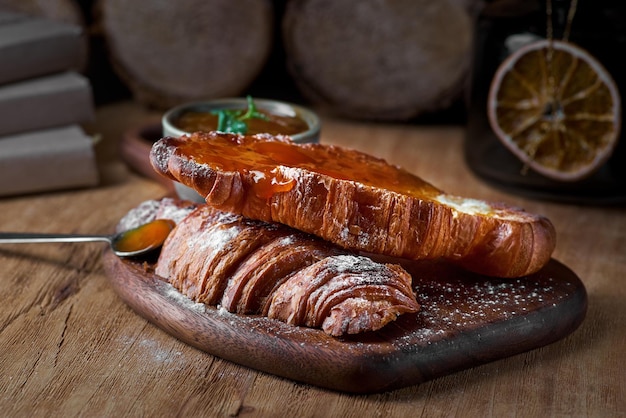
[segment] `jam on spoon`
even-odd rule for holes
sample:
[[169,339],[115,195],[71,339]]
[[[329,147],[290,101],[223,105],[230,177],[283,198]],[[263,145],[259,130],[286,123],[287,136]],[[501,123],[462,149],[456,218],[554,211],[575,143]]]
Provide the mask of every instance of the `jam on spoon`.
[[160,248],[167,237],[176,224],[172,220],[164,219],[158,219],[153,221],[139,226],[135,228],[112,235],[57,234],[35,233],[0,233],[0,244],[5,243],[40,243],[63,242],[86,242],[103,241],[108,242],[114,254],[120,257],[132,257],[144,254]]

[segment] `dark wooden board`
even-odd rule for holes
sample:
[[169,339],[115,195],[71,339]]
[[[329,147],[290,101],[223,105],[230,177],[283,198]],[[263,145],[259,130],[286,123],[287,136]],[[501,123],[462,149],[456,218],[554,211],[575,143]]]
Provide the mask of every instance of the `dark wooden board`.
[[330,389],[354,393],[376,393],[417,384],[458,371],[550,344],[572,333],[584,319],[587,307],[587,295],[584,286],[574,272],[554,259],[535,275],[517,279],[495,279],[476,275],[446,264],[436,263],[401,263],[413,276],[418,302],[423,306],[419,313],[401,316],[398,320],[377,332],[343,338],[333,338],[318,330],[292,326],[262,317],[231,314],[221,309],[194,303],[153,273],[150,263],[119,259],[108,251],[104,256],[104,265],[111,284],[121,299],[140,315],[173,336],[203,351],[244,366],[290,379]]

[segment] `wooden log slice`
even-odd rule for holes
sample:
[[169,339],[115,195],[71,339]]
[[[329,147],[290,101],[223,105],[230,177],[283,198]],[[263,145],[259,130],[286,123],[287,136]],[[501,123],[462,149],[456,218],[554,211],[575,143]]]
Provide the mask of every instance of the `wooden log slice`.
[[191,0],[183,2],[139,0],[135,1],[119,0],[101,0],[99,7],[101,25],[115,71],[126,83],[137,100],[152,107],[165,108],[187,101],[210,98],[239,95],[255,78],[264,66],[272,47],[274,18],[271,0]]
[[448,1],[411,0],[352,2],[328,0],[301,0],[287,3],[282,27],[288,68],[305,97],[343,115],[360,118],[387,120],[409,119],[424,112],[440,110],[450,105],[454,99],[459,98],[469,68],[473,27],[470,14],[461,3]]

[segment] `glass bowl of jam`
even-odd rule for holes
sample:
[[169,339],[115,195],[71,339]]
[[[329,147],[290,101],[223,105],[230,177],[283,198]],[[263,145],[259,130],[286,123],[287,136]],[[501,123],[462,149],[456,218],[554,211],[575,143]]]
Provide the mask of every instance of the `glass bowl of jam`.
[[[245,131],[241,132],[250,135],[261,133],[288,135],[295,143],[314,143],[319,142],[320,130],[320,121],[316,113],[306,107],[286,102],[273,100],[241,97],[242,98],[226,98],[195,102],[183,104],[173,108],[165,113],[162,118],[162,124],[163,136],[177,137],[194,132],[224,130],[224,126],[230,126],[230,123],[224,124],[224,119],[235,114],[241,117],[251,110],[251,104],[258,117],[242,117],[245,121]],[[200,202],[205,201],[194,190],[174,181],[174,188],[180,198]]]

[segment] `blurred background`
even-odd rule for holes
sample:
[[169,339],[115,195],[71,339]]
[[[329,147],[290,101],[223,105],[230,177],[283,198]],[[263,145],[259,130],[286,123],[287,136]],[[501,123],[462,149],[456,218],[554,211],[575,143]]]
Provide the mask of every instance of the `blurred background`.
[[[615,50],[626,45],[622,22],[626,14],[625,4],[604,0],[598,2],[562,0],[399,0],[340,1],[326,0],[194,0],[180,2],[149,0],[0,0],[0,55],[4,61],[0,74],[0,138],[26,131],[93,120],[95,111],[113,103],[130,102],[157,115],[179,104],[210,99],[247,96],[285,101],[312,107],[322,115],[372,123],[383,123],[462,126],[466,137],[464,153],[469,167],[482,179],[498,187],[536,197],[574,202],[609,203],[626,201],[626,145],[620,140],[611,158],[590,176],[574,183],[555,180],[528,170],[495,136],[486,114],[487,94],[499,64],[518,47],[545,37],[547,21],[553,22],[555,40],[562,36],[570,10],[576,11],[569,40],[585,48],[606,66],[622,90],[625,67]],[[0,141],[0,158],[18,164],[8,152],[10,141]],[[49,25],[34,32],[32,19],[44,19]],[[28,119],[18,115],[20,107],[31,111]],[[549,19],[546,12],[548,4],[554,9]],[[57,91],[45,98],[40,91]],[[49,78],[64,72],[64,77]],[[34,110],[39,102],[39,116]],[[30,139],[33,144],[44,139]]]
[[179,2],[142,0],[129,2],[121,0],[0,0],[0,11],[22,13],[76,25],[84,29],[86,62],[81,72],[90,80],[96,106],[130,97],[151,108],[164,109],[185,101],[250,94],[257,96],[319,105],[337,114],[353,118],[375,120],[418,120],[427,123],[464,123],[463,92],[470,66],[473,25],[481,4],[480,0],[418,1],[406,1],[338,2],[322,0],[292,2],[285,0],[215,0]]

